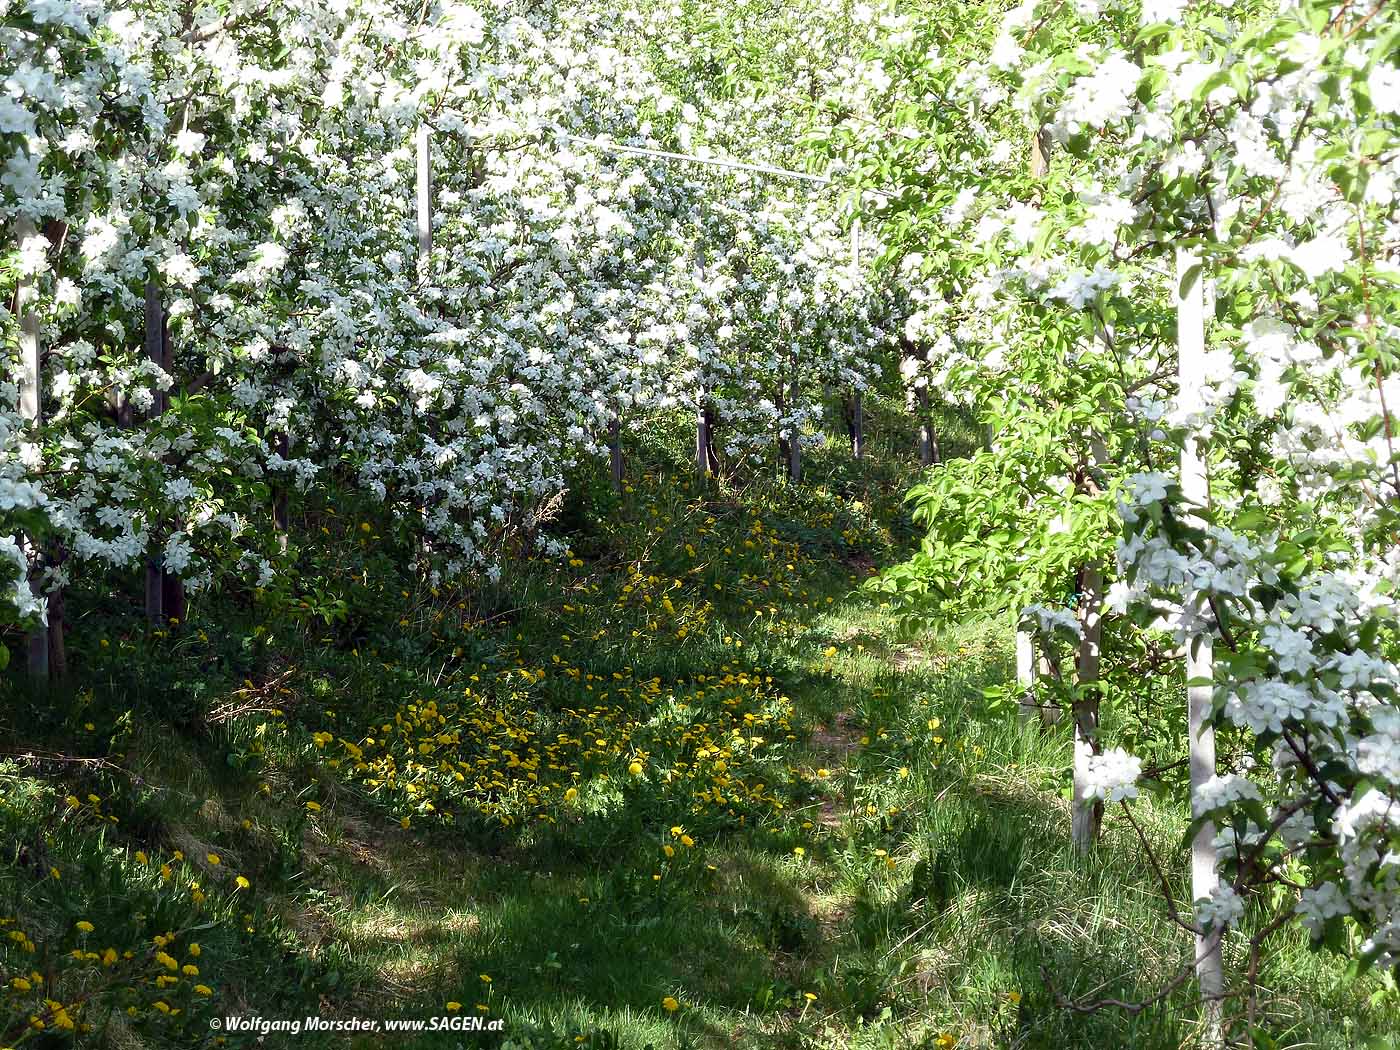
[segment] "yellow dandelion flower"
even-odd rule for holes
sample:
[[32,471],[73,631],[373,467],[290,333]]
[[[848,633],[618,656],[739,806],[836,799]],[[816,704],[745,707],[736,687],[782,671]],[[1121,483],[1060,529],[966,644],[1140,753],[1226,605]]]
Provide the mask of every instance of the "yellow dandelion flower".
[[662,999],[661,1004],[666,1011],[672,1013],[676,1012],[679,1008],[680,1004],[676,998],[668,995]]

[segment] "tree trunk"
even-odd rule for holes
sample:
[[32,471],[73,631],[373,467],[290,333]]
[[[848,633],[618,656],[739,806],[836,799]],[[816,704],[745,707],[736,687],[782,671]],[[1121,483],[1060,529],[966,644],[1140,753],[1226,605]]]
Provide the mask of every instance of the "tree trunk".
[[861,391],[855,390],[852,396],[850,408],[850,421],[849,430],[851,453],[854,459],[862,460],[864,451],[863,398]]
[[1103,804],[1099,799],[1086,799],[1088,759],[1099,750],[1098,733],[1100,706],[1098,690],[1102,617],[1103,585],[1102,574],[1096,566],[1085,566],[1080,573],[1078,616],[1081,634],[1076,663],[1076,694],[1073,706],[1074,728],[1074,751],[1072,825],[1072,845],[1076,853],[1087,854],[1097,841],[1102,826]]
[[[175,621],[183,622],[186,614],[186,602],[185,585],[183,579],[171,573],[162,571],[162,599],[163,613],[167,622]],[[162,310],[161,327],[161,366],[169,375],[174,375],[173,349],[169,328],[169,315]],[[169,410],[169,393],[160,393],[159,398],[160,412]],[[183,521],[177,517],[172,526],[177,530],[183,529]],[[171,461],[173,455],[167,457],[167,462]]]
[[416,222],[419,276],[425,279],[428,275],[430,258],[433,245],[431,129],[425,124],[419,124],[416,135]]
[[703,481],[710,475],[710,450],[709,419],[707,410],[704,403],[706,395],[702,394],[701,400],[696,412],[696,463],[698,474]]
[[[289,487],[286,480],[285,466],[279,474],[279,480],[272,485],[272,515],[277,544],[280,552],[286,555],[289,544]],[[285,463],[290,454],[290,437],[285,431],[279,431],[273,434],[272,446]]]
[[[1179,404],[1188,412],[1201,406],[1205,361],[1205,304],[1200,258],[1184,249],[1177,254],[1176,268]],[[1209,722],[1213,700],[1213,658],[1212,635],[1205,632],[1187,640],[1185,666],[1187,685],[1189,770],[1192,793],[1216,774],[1214,731]],[[1196,966],[1207,1046],[1222,1044],[1222,997],[1225,983],[1222,957],[1218,939],[1213,945],[1206,930],[1196,934]],[[1209,478],[1197,436],[1189,433],[1180,456],[1181,494],[1188,506],[1187,515],[1201,523],[1196,509],[1209,505]],[[1192,900],[1209,897],[1218,884],[1217,859],[1213,841],[1216,831],[1209,821],[1198,830],[1191,845]]]
[[[163,309],[159,288],[154,280],[147,280],[145,287],[145,349],[147,357],[158,365],[164,362],[163,331]],[[164,584],[162,566],[163,554],[148,550],[145,568],[145,605],[148,623],[155,627],[164,621]],[[152,418],[158,417],[163,411],[163,394],[157,390],[151,410]],[[163,529],[157,529],[153,521],[150,541],[158,545],[162,542]]]
[[[48,630],[47,634],[48,652],[48,675],[52,681],[61,681],[66,678],[67,671],[65,635],[65,592],[60,586],[48,595]],[[60,561],[56,547],[52,547],[49,554],[54,561]]]
[[[42,426],[42,383],[40,353],[40,325],[38,315],[32,306],[36,293],[33,279],[25,279],[19,283],[15,298],[15,308],[20,320],[20,354],[21,364],[19,402],[21,415],[37,429]],[[51,674],[49,625],[40,624],[29,632],[27,644],[27,667],[29,675],[35,680],[47,681]],[[27,581],[35,598],[43,602],[42,581],[44,558],[42,547],[30,538],[21,536],[21,546],[28,564]],[[20,218],[16,224],[16,234],[19,241],[36,236],[38,231],[28,218]]]
[[1016,668],[1017,682],[1019,690],[1018,715],[1021,722],[1028,722],[1038,715],[1038,703],[1036,692],[1035,660],[1036,656],[1032,634],[1018,626],[1015,633]]
[[919,449],[921,466],[932,466],[936,461],[935,455],[936,441],[930,416],[930,396],[926,380],[919,390],[920,424],[921,422]]
[[612,490],[616,494],[621,494],[623,489],[624,467],[620,435],[620,420],[615,417],[609,423],[608,431],[609,435],[609,446]]
[[[798,426],[794,423],[789,439],[789,480],[794,483],[800,482],[802,478],[802,460],[800,435]],[[797,383],[794,367],[794,378],[791,385],[791,403],[795,406],[798,402]]]

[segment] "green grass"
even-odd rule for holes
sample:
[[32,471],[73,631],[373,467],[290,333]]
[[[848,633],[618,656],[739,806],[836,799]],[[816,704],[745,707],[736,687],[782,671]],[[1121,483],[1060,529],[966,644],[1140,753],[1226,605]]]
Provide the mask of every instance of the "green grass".
[[[3,941],[5,979],[36,971],[89,1031],[82,1045],[173,1047],[210,1043],[209,1016],[425,1018],[486,1007],[518,1047],[1179,1047],[1193,1043],[1196,1012],[1189,987],[1148,1010],[1074,1013],[1055,998],[1150,997],[1189,955],[1130,827],[1111,811],[1102,846],[1086,860],[1068,851],[1067,741],[988,708],[980,690],[1006,682],[1009,640],[998,625],[973,624],[937,637],[901,641],[891,615],[854,591],[871,566],[891,560],[910,536],[897,502],[911,475],[908,435],[881,426],[877,403],[871,461],[855,468],[835,440],[809,458],[809,483],[794,489],[759,474],[736,488],[685,483],[685,431],[634,459],[628,493],[613,498],[598,476],[583,478],[562,513],[577,565],[513,564],[498,587],[436,591],[413,575],[389,525],[352,506],[300,508],[299,534],[331,533],[333,556],[304,555],[300,588],[261,596],[235,590],[196,600],[188,623],[153,633],[97,591],[75,595],[74,682],[42,697],[9,679],[0,713],[7,758],[0,766],[0,916],[32,942]],[[1396,990],[1376,979],[1348,985],[1339,966],[1290,933],[1274,939],[1261,976],[1266,1034],[1280,1046],[1352,1047],[1395,1032]],[[1181,896],[1183,814],[1147,798],[1136,809]],[[8,991],[0,1001],[0,1045],[17,1042],[41,993]],[[494,1046],[502,1036],[433,1034],[402,1038],[397,1047]],[[196,959],[200,973],[157,990],[159,934],[179,964]],[[297,1046],[383,1045],[382,1038],[300,1035]],[[69,1045],[51,1025],[23,1045]],[[950,418],[944,447],[973,440]],[[103,964],[108,945],[133,957]]]

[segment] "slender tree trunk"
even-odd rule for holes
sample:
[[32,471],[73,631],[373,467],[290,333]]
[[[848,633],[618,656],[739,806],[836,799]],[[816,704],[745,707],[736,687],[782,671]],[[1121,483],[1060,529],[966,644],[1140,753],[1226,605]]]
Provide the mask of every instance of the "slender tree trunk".
[[864,453],[863,396],[860,390],[855,390],[852,395],[850,411],[851,417],[849,432],[850,438],[851,453],[854,459],[862,460]]
[[[20,319],[20,353],[21,363],[19,404],[21,415],[37,429],[42,425],[42,379],[40,357],[40,322],[32,303],[36,294],[33,280],[26,278],[19,283],[16,296],[16,310]],[[47,681],[51,675],[49,624],[39,624],[29,632],[27,643],[27,668],[30,676],[37,681]],[[27,581],[35,598],[43,602],[42,579],[44,558],[42,546],[31,538],[21,536],[21,545],[28,563]],[[20,218],[16,224],[16,234],[19,241],[36,236],[38,231],[28,218]]]
[[[145,350],[148,358],[158,364],[163,363],[163,310],[159,288],[155,281],[147,280],[145,287]],[[164,619],[164,585],[162,569],[163,553],[158,550],[148,550],[145,568],[145,605],[148,622],[153,626],[161,624]],[[152,417],[158,417],[163,411],[163,394],[157,390],[151,410]],[[151,541],[159,547],[163,540],[163,529],[157,528],[157,523],[151,522]]]
[[1043,178],[1048,171],[1049,155],[1049,139],[1046,129],[1042,128],[1031,133],[1029,169],[1031,176],[1035,178]]
[[[1037,664],[1033,639],[1029,632],[1022,630],[1018,625],[1016,633],[1016,652],[1018,684],[1021,688],[1021,717],[1023,721],[1028,720],[1035,712],[1035,673]],[[1036,178],[1043,177],[1045,170],[1045,158],[1038,135],[1033,135],[1031,144],[1030,175]],[[995,447],[994,437],[989,432],[985,437],[986,446],[991,450]],[[1041,710],[1041,724],[1048,724],[1048,710]]]
[[[284,466],[272,488],[272,514],[277,543],[280,553],[286,554],[289,544],[289,489]],[[277,431],[272,436],[272,444],[275,451],[285,464],[290,452],[290,437],[285,431]]]
[[[801,444],[799,427],[794,423],[789,439],[789,480],[794,483],[800,482],[802,477],[802,463]],[[795,407],[798,403],[798,382],[796,376],[796,367],[794,366],[791,387],[791,402]]]
[[[162,611],[167,622],[184,622],[186,615],[186,594],[184,580],[178,576],[162,569]],[[169,328],[169,315],[162,310],[161,327],[161,366],[169,375],[174,376],[173,348]],[[169,410],[169,394],[163,392],[158,395],[161,413]],[[183,529],[183,521],[177,517],[173,524],[175,530]],[[173,457],[173,452],[167,461]]]
[[[864,444],[863,421],[863,403],[862,392],[858,389],[853,389],[850,401],[850,436],[851,452],[854,459],[859,460],[863,458]],[[861,251],[861,220],[858,214],[852,224],[851,235],[851,257],[850,261],[852,288],[852,296],[856,295],[861,283],[860,257]]]
[[780,475],[788,471],[790,460],[789,443],[784,433],[782,420],[787,410],[787,387],[786,364],[785,361],[779,370],[777,389],[775,395],[775,406],[778,418],[777,429],[775,434],[778,454],[778,464]]
[[[48,596],[48,674],[52,681],[63,681],[67,675],[66,644],[64,627],[66,610],[65,593],[63,588],[57,587]],[[56,563],[60,563],[62,559],[61,547],[55,544],[50,547],[50,557]]]
[[923,466],[933,465],[936,461],[935,455],[936,441],[930,416],[930,397],[927,381],[919,388],[918,403],[919,401],[921,427],[919,444],[920,462]]
[[431,130],[426,123],[419,123],[415,140],[416,166],[416,223],[418,254],[419,277],[427,278],[433,244],[433,199]]
[[708,461],[710,475],[719,476],[721,469],[720,460],[715,446],[716,422],[713,410],[707,406],[705,413],[706,424],[705,433],[705,451]]
[[1072,846],[1077,853],[1084,854],[1091,850],[1098,839],[1102,823],[1103,805],[1101,800],[1085,798],[1088,782],[1088,759],[1099,750],[1098,734],[1100,707],[1098,690],[1102,616],[1103,584],[1102,574],[1095,565],[1081,569],[1078,614],[1081,636],[1076,663],[1076,697],[1073,704],[1074,732],[1073,804],[1072,809]]
[[[1059,681],[1060,676],[1056,667],[1045,653],[1041,653],[1036,661],[1037,672],[1039,680],[1044,681],[1052,680]],[[1063,712],[1058,704],[1042,704],[1040,708],[1040,716],[1043,727],[1048,728],[1059,724]]]
[[611,479],[612,488],[615,494],[621,494],[623,489],[624,469],[620,432],[621,428],[619,419],[615,417],[609,422],[608,430],[609,436],[608,440],[610,457]]
[[1038,701],[1036,693],[1036,658],[1034,642],[1031,633],[1018,626],[1015,633],[1016,667],[1017,683],[1019,690],[1018,716],[1023,723],[1030,721],[1038,716]]
[[[1200,407],[1205,367],[1205,308],[1200,258],[1186,250],[1177,252],[1176,266],[1179,403],[1187,411]],[[1213,699],[1213,658],[1212,635],[1205,632],[1187,640],[1185,667],[1187,686],[1189,770],[1192,793],[1216,773],[1214,731],[1209,722]],[[1207,1045],[1222,1045],[1222,999],[1225,981],[1220,945],[1202,932],[1196,936],[1196,966]],[[1192,900],[1209,897],[1218,884],[1217,857],[1213,843],[1215,828],[1209,821],[1200,828],[1191,843]],[[1180,454],[1181,497],[1195,509],[1209,505],[1209,478],[1196,434],[1189,434]],[[1193,508],[1187,511],[1199,520]]]
[[696,440],[695,445],[697,471],[702,481],[710,476],[710,448],[709,417],[706,402],[708,395],[708,391],[702,391],[701,397],[696,413]]

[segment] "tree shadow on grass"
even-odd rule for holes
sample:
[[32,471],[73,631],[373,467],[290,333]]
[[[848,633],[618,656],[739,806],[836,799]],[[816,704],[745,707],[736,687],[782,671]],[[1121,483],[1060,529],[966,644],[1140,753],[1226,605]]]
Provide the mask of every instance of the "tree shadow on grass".
[[[735,1019],[742,1025],[760,990],[782,980],[778,954],[765,944],[752,914],[762,903],[784,898],[793,909],[800,907],[802,896],[759,863],[726,863],[724,876],[703,866],[655,879],[650,868],[621,858],[611,867],[573,864],[549,870],[528,870],[479,862],[463,872],[457,888],[471,919],[450,929],[430,919],[440,904],[415,913],[390,906],[386,922],[349,922],[343,950],[361,963],[355,998],[382,1005],[399,995],[417,1002],[401,1016],[430,1015],[449,1000],[471,1011],[480,1003],[519,1026],[534,1025],[568,1038],[610,1031],[622,1045],[730,1045]],[[377,987],[393,977],[393,966],[417,964],[398,989]],[[682,1005],[673,1017],[662,1005],[668,996]],[[378,885],[365,887],[362,896],[371,899]]]

